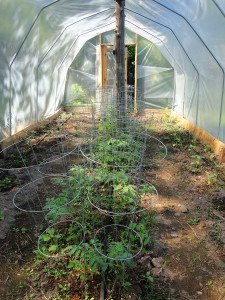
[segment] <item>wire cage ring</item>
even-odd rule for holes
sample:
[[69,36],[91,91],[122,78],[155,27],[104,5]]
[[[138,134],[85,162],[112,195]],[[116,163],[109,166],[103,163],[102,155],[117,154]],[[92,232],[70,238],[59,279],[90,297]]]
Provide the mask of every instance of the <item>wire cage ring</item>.
[[[98,205],[93,199],[93,198],[91,194],[91,191],[93,187],[97,186],[100,181],[95,181],[89,190],[87,197],[90,204],[96,209],[103,214],[111,216],[125,216],[139,214],[144,212],[150,209],[155,202],[158,202],[158,192],[154,185],[153,185],[149,182],[146,180],[137,177],[133,177],[135,178],[132,178],[134,182],[134,186],[137,187],[137,199],[141,197],[139,194],[142,188],[143,190],[143,196],[139,204],[139,207],[137,206],[138,203],[134,203],[137,204],[131,206],[132,209],[121,212],[109,210],[103,207],[106,202],[104,196],[101,200]],[[113,196],[113,202],[115,203],[116,201]],[[98,196],[95,198],[99,200],[99,197]],[[136,182],[139,185],[135,185]],[[97,188],[97,191],[99,191],[99,188]],[[144,189],[145,187],[146,191],[145,193]]]
[[[68,256],[70,255],[70,250],[73,249],[73,251],[79,247],[84,241],[85,237],[85,233],[84,228],[82,224],[76,221],[72,220],[64,220],[56,223],[50,226],[44,230],[41,234],[38,239],[38,251],[44,256],[50,258],[56,258]],[[77,233],[80,229],[81,232],[80,237],[80,239],[76,245],[72,244],[64,248],[63,253],[51,254],[46,253],[47,251],[50,252],[56,252],[56,251],[58,247],[59,249],[58,244],[54,243],[61,238],[65,237],[65,232],[61,233],[60,233],[59,229],[57,232],[57,229],[63,224],[65,224],[65,229],[66,229],[70,230],[68,224],[69,222],[72,227],[74,225],[78,227],[73,231]],[[48,245],[48,249],[44,247],[46,246],[41,245],[42,241],[46,243]],[[62,241],[61,241],[62,245],[64,242]],[[67,241],[66,241],[67,244],[69,242]],[[71,242],[73,241],[71,238]]]
[[[110,224],[112,225],[107,225],[98,229],[94,235],[94,245],[95,249],[98,253],[99,254],[107,259],[108,259],[116,261],[127,261],[133,259],[138,256],[141,252],[143,248],[143,241],[139,233],[135,230],[127,226],[119,224]],[[118,230],[121,229],[125,231],[130,232],[130,234],[129,239],[127,235],[128,242],[127,240],[127,244],[122,247],[124,249],[119,249],[119,253],[120,252],[118,257],[114,257],[110,254],[108,255],[105,253],[100,249],[99,250],[99,245],[101,242],[99,244],[98,240],[98,236],[103,230],[104,232],[104,238],[105,236],[109,237],[109,235],[105,233],[105,230],[110,229],[115,227],[117,234],[115,235],[114,233],[114,237],[118,237]],[[133,238],[136,238],[136,241],[133,243],[135,244],[139,243],[139,247],[137,247],[132,255],[130,252],[129,255],[121,252],[128,250],[129,246],[131,245],[131,239],[133,234]],[[111,244],[116,247],[120,244],[116,242],[112,242]],[[110,242],[107,246],[108,250],[110,251]]]

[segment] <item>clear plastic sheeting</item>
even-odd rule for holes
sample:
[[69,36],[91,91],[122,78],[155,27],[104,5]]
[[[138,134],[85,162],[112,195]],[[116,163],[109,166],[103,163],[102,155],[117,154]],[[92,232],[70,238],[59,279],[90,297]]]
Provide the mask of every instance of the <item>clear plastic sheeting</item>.
[[[114,45],[115,41],[115,32],[116,31],[112,30],[111,31],[101,34],[101,44]],[[135,44],[136,40],[135,39],[135,33],[127,29],[125,29],[125,44]]]
[[[96,62],[97,62],[99,54],[98,49],[100,43],[111,46],[107,52],[107,84],[111,86],[115,86],[116,61],[113,53],[114,33],[112,30],[104,33],[85,43],[85,44],[75,59],[68,71],[68,77],[66,86],[65,103],[71,102],[71,104],[80,104],[85,101],[84,95],[87,95],[91,89],[98,88],[99,84],[97,79],[97,75],[100,71],[99,66]],[[138,90],[141,92],[148,107],[152,106],[161,108],[171,106],[174,94],[174,72],[172,67],[160,52],[159,49],[146,39],[139,37],[138,46],[139,44],[138,61]],[[126,45],[135,44],[136,40],[136,34],[126,29],[125,41]],[[79,101],[79,96],[83,101]]]
[[[98,57],[94,68],[95,53],[87,57],[92,66],[85,69],[75,68],[71,65],[87,41],[101,34],[101,41],[96,43],[114,44],[115,11],[115,2],[110,0],[92,0],[88,1],[72,0],[0,0],[0,139],[8,137],[29,125],[39,121],[56,112],[63,102],[66,83],[74,76],[78,80],[82,79],[91,85],[98,81],[99,74],[97,71]],[[225,142],[225,41],[225,5],[223,0],[126,0],[126,41],[130,44],[134,43],[136,33],[154,46],[140,46],[139,53],[142,49],[149,61],[139,62],[139,85],[143,88],[145,100],[160,106],[165,104],[165,99],[171,102],[173,109],[187,119],[207,131],[215,137]],[[158,62],[157,53],[152,52],[154,48],[160,51],[166,65],[162,65],[163,59]],[[159,69],[157,73],[155,68],[164,68],[169,70]]]
[[171,107],[173,102],[174,92],[174,70],[170,64],[161,53],[157,47],[146,39],[139,37],[138,40],[138,90],[140,90],[143,95],[143,99],[148,107],[155,107],[160,108],[167,107]]
[[[5,23],[18,18],[21,23],[26,27],[21,34],[20,38],[14,39],[22,27],[19,22],[9,33],[6,48],[12,49],[12,53],[7,51],[2,55],[3,48],[1,48],[0,61],[7,61],[1,70],[1,77],[4,84],[0,89],[1,105],[1,137],[6,137],[19,131],[27,126],[43,119],[56,112],[61,105],[63,98],[66,74],[69,66],[80,49],[89,38],[113,28],[114,24],[113,6],[106,4],[102,1],[94,2],[88,4],[71,1],[38,1],[38,5],[33,1],[25,1],[22,10],[24,17],[20,16],[15,8],[21,4],[15,5],[15,1],[7,0],[5,6],[8,13],[6,21],[2,13],[1,22]],[[76,48],[72,55],[68,54],[70,60],[65,69],[61,68],[59,73],[59,67],[64,60],[65,53],[69,51],[71,46],[76,44]],[[0,36],[0,42],[4,37],[2,32]],[[30,6],[25,4],[30,2]]]
[[85,44],[76,57],[76,58],[68,70],[66,87],[65,92],[65,104],[81,104],[87,101],[87,95],[89,90],[90,92],[96,88],[96,68],[97,52],[98,36],[85,43]]
[[[153,38],[159,40],[173,56],[172,61],[168,54],[165,56],[172,65],[173,60],[177,61],[183,71],[184,78],[183,97],[177,97],[177,92],[181,87],[182,82],[177,78],[175,78],[175,94],[174,109],[195,124],[204,129],[220,140],[225,141],[225,115],[224,104],[225,100],[224,91],[224,52],[225,44],[224,39],[225,21],[221,6],[210,0],[173,1],[165,0],[153,0],[151,1],[143,0],[141,1],[130,1],[126,9],[127,23],[131,22],[132,27],[139,27],[135,31],[142,31],[142,35],[147,38],[147,35],[152,35]],[[194,68],[194,72],[185,72],[188,64]],[[181,61],[179,61],[179,54],[181,54]]]
[[159,73],[166,72],[172,70],[172,68],[153,67],[149,66],[144,66],[138,65],[138,79],[145,77],[151,76],[157,74],[161,74]]

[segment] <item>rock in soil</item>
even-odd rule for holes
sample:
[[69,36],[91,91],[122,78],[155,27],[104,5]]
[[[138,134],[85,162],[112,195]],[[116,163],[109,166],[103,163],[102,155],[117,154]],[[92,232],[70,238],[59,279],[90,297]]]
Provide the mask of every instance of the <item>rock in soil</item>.
[[176,217],[180,217],[181,215],[181,213],[175,213],[174,216]]
[[175,238],[179,236],[178,235],[176,232],[172,232],[171,235],[171,237]]
[[180,205],[180,212],[183,213],[188,213],[189,210],[188,209],[185,205]]
[[153,268],[151,272],[153,277],[158,277],[160,274],[162,270],[161,268]]
[[157,257],[159,258],[154,258],[152,259],[152,263],[155,268],[162,268],[164,263],[164,261],[162,257]]
[[225,211],[225,195],[221,196],[220,196],[213,198],[212,203],[215,209],[222,211]]
[[142,257],[139,261],[140,264],[144,266],[149,266],[151,262],[151,258],[148,254],[147,256]]

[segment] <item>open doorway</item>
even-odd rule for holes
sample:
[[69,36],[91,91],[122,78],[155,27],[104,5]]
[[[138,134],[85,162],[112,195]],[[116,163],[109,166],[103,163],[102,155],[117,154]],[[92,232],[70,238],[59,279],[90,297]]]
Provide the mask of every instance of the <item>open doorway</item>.
[[134,86],[135,84],[135,54],[136,48],[135,44],[130,44],[132,45],[126,45],[127,51],[127,84],[130,85]]
[[[129,44],[125,46],[125,73],[126,97],[126,106],[129,111],[137,111],[137,95],[136,91],[137,83],[137,78],[135,78],[137,73],[137,65],[136,54],[137,48],[135,44]],[[116,58],[113,45],[107,45],[102,44],[100,47],[100,64],[98,64],[99,71],[99,82],[97,83],[97,87],[102,87],[102,88],[106,87],[115,89],[116,85]]]
[[[100,86],[115,85],[115,81],[116,75],[115,77],[116,67],[116,58],[113,50],[113,46],[111,45],[101,45],[100,57],[100,78],[99,76],[100,81],[98,85]],[[136,75],[135,68],[138,66],[135,66],[136,45],[134,44],[128,44],[130,45],[126,45],[125,56],[125,68],[126,72],[125,76],[125,80],[128,86],[135,86],[135,73]]]

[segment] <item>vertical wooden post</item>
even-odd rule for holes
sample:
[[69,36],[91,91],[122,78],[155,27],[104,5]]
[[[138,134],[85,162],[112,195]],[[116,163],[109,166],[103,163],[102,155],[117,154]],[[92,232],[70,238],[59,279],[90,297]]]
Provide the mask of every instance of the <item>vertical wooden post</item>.
[[125,111],[127,111],[128,107],[128,101],[127,103],[128,98],[127,89],[127,79],[128,67],[127,63],[128,65],[128,49],[129,48],[125,47],[125,55],[124,59],[125,63],[125,80],[124,95],[125,107]]
[[108,82],[107,73],[107,46],[105,45],[101,45],[101,52],[100,69],[100,77],[101,87],[107,86]]
[[135,53],[135,80],[134,89],[135,87],[134,96],[134,113],[137,114],[138,110],[138,34],[136,34],[136,38]]
[[116,75],[117,103],[117,107],[119,115],[124,116],[125,114],[125,99],[124,95],[125,87],[125,10],[124,12],[125,4],[125,0],[115,0],[116,4],[115,14],[116,20],[116,27],[115,32],[116,36],[115,41],[116,66]]

